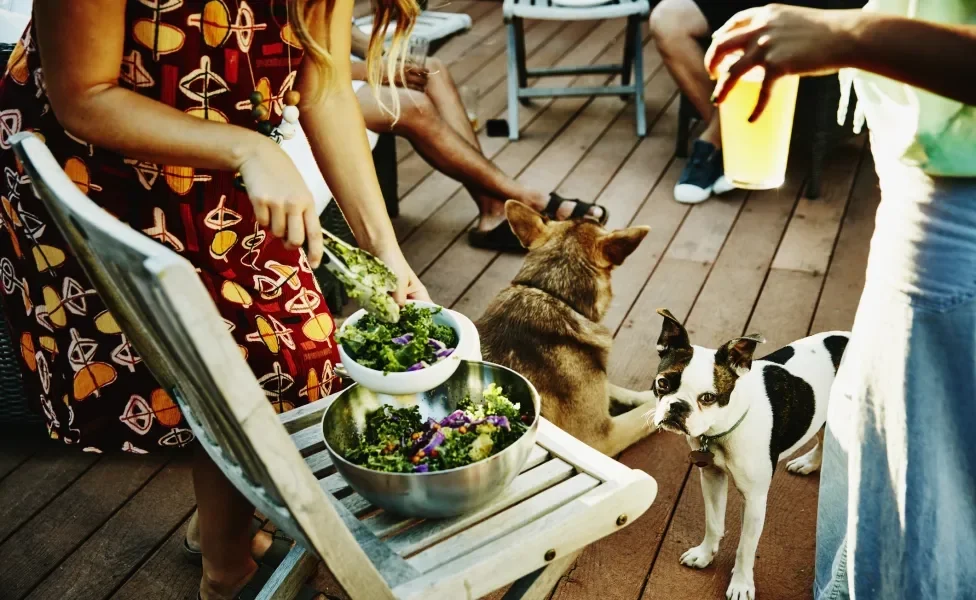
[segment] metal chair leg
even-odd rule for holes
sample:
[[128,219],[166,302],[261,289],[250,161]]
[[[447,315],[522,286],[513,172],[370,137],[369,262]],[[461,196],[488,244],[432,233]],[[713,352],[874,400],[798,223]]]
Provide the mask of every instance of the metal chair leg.
[[642,20],[639,15],[634,15],[629,18],[629,25],[632,25],[631,37],[633,41],[633,52],[632,57],[633,61],[635,96],[635,104],[637,128],[637,135],[642,138],[646,136],[647,130],[645,101],[644,96],[644,80],[642,46],[642,29],[641,24]]
[[[621,66],[621,86],[627,86],[630,84],[633,67],[634,52],[635,52],[634,28],[638,26],[637,22],[632,17],[628,19],[623,60]],[[626,94],[621,96],[621,99],[625,101],[630,100]]]
[[509,139],[515,141],[519,139],[519,100],[518,96],[519,84],[519,76],[517,42],[518,37],[515,23],[513,19],[507,23],[508,35],[507,70],[508,74],[507,80],[508,88],[508,117]]

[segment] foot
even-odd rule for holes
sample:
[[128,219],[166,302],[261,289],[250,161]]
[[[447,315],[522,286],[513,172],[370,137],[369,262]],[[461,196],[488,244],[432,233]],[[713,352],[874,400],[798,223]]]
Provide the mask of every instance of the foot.
[[[551,205],[552,199],[540,193],[536,192],[529,197],[519,199],[520,201],[555,220],[568,220],[574,217],[574,211],[580,203],[578,200],[557,198],[557,204]],[[478,231],[490,231],[505,221],[505,201],[493,199],[481,207],[479,222],[477,227]],[[594,204],[584,215],[600,222],[605,222],[606,213],[604,208]]]
[[680,563],[685,566],[698,569],[704,568],[710,565],[714,557],[714,551],[702,544],[690,549],[681,556]]
[[[251,554],[255,560],[260,561],[265,555],[271,547],[274,542],[274,535],[262,529],[258,529],[251,542]],[[194,552],[200,552],[198,513],[194,512],[188,524],[185,541],[187,548]],[[253,527],[258,528],[257,523]]]
[[199,591],[199,600],[234,600],[258,572],[258,565],[252,560],[242,574],[231,576],[215,576],[205,571],[201,579]]
[[721,150],[710,143],[699,139],[694,142],[691,155],[674,189],[674,196],[676,201],[687,204],[695,204],[703,202],[713,195],[723,194],[735,188],[725,177]]
[[822,452],[819,444],[814,449],[799,457],[788,462],[787,467],[789,472],[801,475],[808,475],[815,472],[820,469],[822,461]]
[[755,586],[752,578],[747,578],[734,572],[732,579],[726,593],[727,600],[755,600],[756,594]]

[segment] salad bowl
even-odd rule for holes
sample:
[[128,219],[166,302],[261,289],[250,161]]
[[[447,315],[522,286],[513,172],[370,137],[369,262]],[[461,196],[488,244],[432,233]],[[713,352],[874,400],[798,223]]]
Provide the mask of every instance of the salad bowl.
[[[408,301],[419,308],[441,309],[433,318],[435,324],[451,327],[457,335],[458,339],[454,353],[426,367],[404,372],[385,372],[363,366],[353,358],[341,342],[339,344],[341,367],[340,375],[346,375],[355,382],[376,392],[386,394],[415,394],[437,387],[449,379],[457,369],[462,359],[462,349],[471,345],[469,329],[463,326],[453,312],[431,303],[416,301]],[[367,310],[360,310],[348,317],[339,330],[339,338],[349,328],[354,326],[367,315]]]
[[[519,473],[526,462],[537,437],[541,407],[539,394],[529,381],[514,371],[491,363],[462,360],[451,377],[440,385],[421,393],[394,396],[380,393],[361,385],[354,385],[340,393],[324,413],[322,425],[326,447],[338,472],[354,491],[377,507],[404,516],[434,518],[452,517],[478,509],[490,502],[503,492]],[[527,426],[521,437],[502,451],[481,460],[456,468],[431,472],[401,473],[377,471],[355,464],[348,458],[357,446],[368,415],[385,405],[395,408],[419,407],[422,418],[442,419],[453,413],[465,398],[479,398],[493,384],[499,386],[510,401],[517,404]]]

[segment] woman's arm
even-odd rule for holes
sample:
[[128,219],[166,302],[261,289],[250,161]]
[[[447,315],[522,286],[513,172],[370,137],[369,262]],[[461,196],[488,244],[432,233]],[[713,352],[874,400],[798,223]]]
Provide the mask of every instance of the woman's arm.
[[328,50],[333,60],[334,76],[332,80],[310,58],[303,61],[298,80],[298,87],[301,93],[300,119],[314,156],[330,189],[343,212],[360,246],[384,260],[399,277],[402,285],[395,296],[401,303],[408,296],[424,299],[427,293],[402,256],[381,192],[366,134],[366,128],[358,100],[352,90],[350,72],[350,47],[353,0],[338,0],[327,23],[324,12],[325,3],[318,3],[308,17],[310,31]]
[[847,62],[851,66],[899,81],[969,105],[976,105],[976,25],[949,25],[857,11],[851,20],[849,28],[852,41]]
[[200,119],[121,87],[119,81],[125,33],[124,17],[126,0],[36,0],[33,10],[48,96],[55,114],[67,131],[91,144],[146,161],[202,168],[236,170],[263,137],[256,131]]
[[125,33],[125,0],[35,0],[34,14],[47,91],[54,113],[63,127],[77,137],[95,145],[143,160],[160,163],[241,172],[258,222],[292,246],[299,247],[308,240],[309,262],[314,268],[319,264],[322,253],[321,231],[311,194],[291,160],[270,138],[248,129],[189,116],[174,108],[121,87],[119,81]]
[[754,66],[763,65],[767,74],[753,118],[757,117],[766,104],[770,84],[780,76],[787,74],[818,74],[846,67],[853,67],[879,74],[967,104],[976,104],[976,89],[970,74],[976,73],[976,26],[949,25],[855,10],[821,10],[779,5],[769,5],[739,13],[715,33],[706,58],[706,65],[713,74],[728,54],[739,51],[744,54],[715,88],[715,101],[721,102],[737,79]]

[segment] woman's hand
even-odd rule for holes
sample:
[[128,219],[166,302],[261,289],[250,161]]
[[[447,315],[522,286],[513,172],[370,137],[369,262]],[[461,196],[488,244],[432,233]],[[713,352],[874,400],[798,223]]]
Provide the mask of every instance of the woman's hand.
[[[404,66],[402,76],[398,68],[396,71],[395,77],[396,87],[406,88],[423,93],[426,89],[429,75],[429,71],[425,68],[408,62]],[[389,80],[384,69],[383,85],[389,85]]]
[[705,65],[709,72],[715,74],[720,64],[729,54],[741,52],[742,56],[717,83],[713,98],[716,103],[722,102],[738,79],[755,66],[765,68],[765,76],[756,106],[749,121],[754,121],[763,111],[768,101],[770,90],[775,80],[785,75],[818,75],[831,73],[841,67],[848,66],[853,44],[852,28],[860,10],[821,10],[772,4],[766,6],[742,11],[732,18],[714,34],[712,44],[706,54]]
[[431,301],[426,289],[407,262],[398,245],[394,244],[389,249],[376,251],[374,255],[381,260],[396,274],[398,281],[398,288],[393,294],[396,302],[402,306],[408,300]]
[[300,249],[307,240],[309,265],[314,269],[319,266],[323,252],[323,235],[312,195],[290,157],[275,143],[269,138],[265,138],[252,147],[238,168],[243,179],[258,223],[269,230],[275,236],[283,239],[287,247]]

